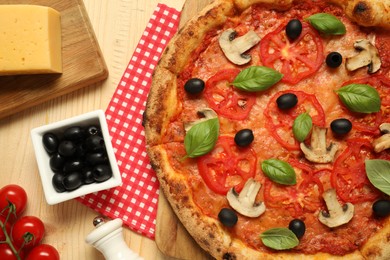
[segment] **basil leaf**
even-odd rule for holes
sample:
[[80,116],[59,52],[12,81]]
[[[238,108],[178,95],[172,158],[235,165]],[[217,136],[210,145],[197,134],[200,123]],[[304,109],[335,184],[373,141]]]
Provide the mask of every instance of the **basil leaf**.
[[293,133],[295,137],[299,142],[303,142],[306,138],[310,132],[312,128],[312,120],[311,116],[307,113],[303,113],[296,117],[293,124]]
[[336,17],[330,14],[324,13],[319,13],[310,16],[304,20],[311,22],[310,23],[314,28],[320,32],[327,34],[336,35],[342,35],[346,33],[346,28],[344,24]]
[[385,160],[376,159],[374,160],[366,160],[365,163],[365,167],[367,176],[371,183],[378,189],[388,195],[390,195],[390,162]]
[[261,91],[266,90],[278,82],[282,79],[283,75],[277,71],[267,67],[263,66],[253,66],[247,68],[243,70],[239,73],[231,84],[237,88],[246,91],[250,92]]
[[262,169],[262,170],[268,178],[277,183],[287,185],[292,185],[296,184],[296,174],[294,168],[288,163],[287,162],[276,159],[270,159],[263,161],[261,165]]
[[286,228],[272,228],[260,234],[260,237],[264,245],[270,248],[277,250],[283,250],[290,249],[295,247],[299,244],[299,240],[297,237],[290,229]]
[[185,148],[187,155],[186,157],[194,158],[208,153],[213,149],[217,141],[219,134],[219,122],[218,118],[213,118],[196,124],[190,128],[185,137],[184,142]]
[[341,100],[348,108],[350,110],[354,112],[367,113],[377,112],[380,111],[381,103],[379,94],[376,89],[369,85],[363,84],[351,84],[338,89],[336,92]]

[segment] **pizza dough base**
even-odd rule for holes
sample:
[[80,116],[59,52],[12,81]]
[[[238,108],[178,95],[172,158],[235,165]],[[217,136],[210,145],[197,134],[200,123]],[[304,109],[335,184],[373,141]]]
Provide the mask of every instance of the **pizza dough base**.
[[[147,150],[153,168],[156,172],[162,189],[165,195],[179,219],[201,247],[217,259],[346,259],[389,259],[390,251],[390,219],[387,220],[383,229],[368,240],[360,250],[344,256],[334,256],[324,253],[319,253],[315,255],[307,255],[284,252],[276,254],[269,254],[253,250],[237,240],[232,240],[228,232],[223,225],[214,219],[204,216],[194,204],[192,198],[188,196],[191,192],[185,179],[179,177],[172,168],[169,163],[168,157],[161,140],[162,135],[167,127],[169,119],[180,109],[176,98],[176,77],[183,69],[189,59],[191,53],[201,42],[205,34],[211,29],[223,25],[227,18],[235,13],[235,7],[243,10],[256,3],[265,3],[274,8],[287,9],[294,3],[290,0],[216,0],[204,9],[200,14],[189,21],[173,38],[167,47],[155,71],[145,113],[145,128],[147,144]],[[390,0],[360,0],[330,0],[330,2],[340,5],[351,20],[363,26],[374,26],[390,28]]]

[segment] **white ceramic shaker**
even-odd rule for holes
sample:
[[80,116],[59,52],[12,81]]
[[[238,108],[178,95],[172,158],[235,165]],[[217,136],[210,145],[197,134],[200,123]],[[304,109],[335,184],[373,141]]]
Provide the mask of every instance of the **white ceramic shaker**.
[[106,223],[102,217],[96,217],[93,222],[96,229],[91,232],[86,238],[86,243],[90,244],[100,251],[104,256],[106,260],[142,260],[144,259],[129,249],[123,238],[122,227],[123,221],[120,219],[115,219],[107,222]]

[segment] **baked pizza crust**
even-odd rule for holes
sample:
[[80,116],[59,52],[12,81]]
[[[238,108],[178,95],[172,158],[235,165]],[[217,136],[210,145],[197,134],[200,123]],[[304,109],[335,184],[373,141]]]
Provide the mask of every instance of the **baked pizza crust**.
[[[329,0],[329,2],[336,4],[342,7],[348,18],[353,21],[362,26],[369,27],[373,26],[377,27],[390,28],[390,0]],[[260,3],[264,3],[269,4],[273,7],[280,9],[286,9],[290,7],[295,2],[291,0],[236,0],[235,2],[237,6],[241,9],[245,9],[253,4]]]
[[176,88],[170,87],[176,85],[176,75],[170,71],[162,67],[158,67],[154,72],[152,86],[148,96],[148,99],[144,116],[145,128],[147,143],[150,147],[161,143],[161,137],[164,132],[170,119],[178,111],[178,104],[176,96]]
[[[192,19],[176,34],[168,45],[154,73],[151,89],[148,99],[144,120],[148,154],[153,168],[156,172],[163,192],[179,219],[191,235],[202,248],[218,259],[365,259],[389,259],[390,251],[390,218],[386,222],[384,228],[367,241],[361,250],[341,257],[320,253],[313,255],[294,254],[283,252],[273,255],[253,250],[237,240],[232,240],[226,228],[218,221],[205,215],[198,209],[190,196],[191,192],[186,179],[174,171],[169,162],[167,154],[162,141],[162,136],[170,119],[181,109],[176,94],[176,76],[181,72],[188,61],[193,50],[197,48],[209,30],[222,26],[228,17],[257,3],[266,3],[274,8],[285,9],[295,3],[291,0],[217,0],[205,8],[200,14]],[[341,6],[350,19],[363,26],[373,26],[390,28],[390,0],[348,0],[328,0],[331,2]]]
[[390,28],[390,0],[331,0],[329,1],[341,6],[348,17],[353,21],[362,26],[370,27],[372,26],[377,27]]
[[170,43],[167,47],[161,60],[159,66],[167,69],[176,74],[180,73],[186,65],[193,50],[198,47],[207,32],[213,28],[217,28],[224,23],[228,17],[234,14],[234,6],[232,0],[227,0],[225,1],[215,1],[207,7],[196,17],[188,21],[188,22],[172,39]]
[[360,250],[363,256],[367,259],[383,260],[387,260],[390,259],[390,218],[388,218],[385,222],[383,228],[369,239]]

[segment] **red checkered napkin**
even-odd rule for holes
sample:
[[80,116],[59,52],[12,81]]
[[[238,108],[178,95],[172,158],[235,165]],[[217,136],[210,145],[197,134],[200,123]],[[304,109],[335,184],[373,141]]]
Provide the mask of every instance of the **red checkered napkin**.
[[155,235],[155,229],[159,188],[159,184],[155,174],[150,166],[145,147],[144,132],[142,125],[142,118],[151,82],[152,73],[166,45],[177,30],[180,17],[180,12],[163,4],[158,4],[143,34],[106,111],[106,117],[117,161],[122,174],[123,184],[119,187],[78,198],[79,201],[100,213],[111,218],[121,218],[128,227],[134,231],[153,239]]

